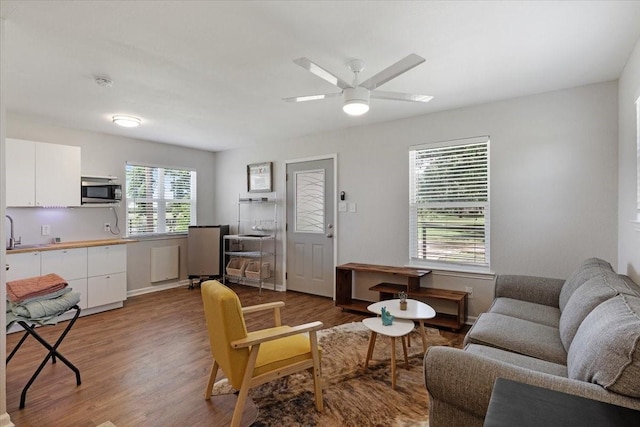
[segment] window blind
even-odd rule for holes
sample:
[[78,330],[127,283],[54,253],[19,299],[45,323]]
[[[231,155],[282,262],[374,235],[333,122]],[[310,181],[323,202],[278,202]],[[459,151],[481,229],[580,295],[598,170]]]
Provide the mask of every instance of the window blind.
[[485,266],[489,265],[488,235],[489,213],[489,176],[488,137],[483,137],[415,147],[410,152],[410,255],[412,261],[428,261]]
[[164,233],[179,233],[188,231],[188,226],[196,223],[196,171],[135,164],[126,164],[127,235],[140,235]]

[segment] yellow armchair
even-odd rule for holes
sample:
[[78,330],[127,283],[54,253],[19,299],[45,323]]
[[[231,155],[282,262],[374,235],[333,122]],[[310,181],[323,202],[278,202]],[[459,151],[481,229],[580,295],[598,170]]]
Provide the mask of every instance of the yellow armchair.
[[[318,321],[293,327],[281,325],[280,307],[285,306],[283,302],[267,303],[243,308],[236,293],[217,281],[211,280],[203,283],[201,289],[205,315],[210,342],[211,351],[214,361],[205,394],[205,399],[210,399],[215,380],[219,368],[224,373],[229,384],[239,392],[231,423],[232,427],[239,426],[249,389],[281,377],[303,370],[308,369],[313,376],[316,407],[318,411],[323,411],[323,403],[321,383],[320,358],[316,332],[324,325]],[[275,327],[252,332],[247,331],[243,315],[265,310],[273,310]]]

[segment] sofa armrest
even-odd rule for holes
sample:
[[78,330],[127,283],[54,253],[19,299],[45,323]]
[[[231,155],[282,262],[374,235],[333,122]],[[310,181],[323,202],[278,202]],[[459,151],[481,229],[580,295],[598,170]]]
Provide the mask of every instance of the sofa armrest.
[[496,279],[495,294],[496,298],[503,297],[515,299],[555,307],[559,307],[559,295],[566,280],[534,276],[514,275],[498,275]]
[[485,418],[495,380],[499,377],[528,384],[609,403],[634,409],[640,409],[640,400],[607,391],[599,385],[538,372],[454,348],[439,346],[435,346],[428,349],[424,359],[424,367],[425,383],[431,399],[444,402],[451,406],[480,418]]

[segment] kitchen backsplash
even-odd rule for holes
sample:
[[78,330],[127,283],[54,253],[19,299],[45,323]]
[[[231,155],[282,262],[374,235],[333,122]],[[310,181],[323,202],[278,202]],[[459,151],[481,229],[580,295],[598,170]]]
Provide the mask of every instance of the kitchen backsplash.
[[[88,207],[66,208],[6,208],[6,214],[12,217],[14,224],[14,235],[16,239],[20,238],[23,245],[51,243],[54,238],[58,237],[64,242],[71,241],[92,240],[125,237],[124,206],[115,206],[113,207]],[[115,209],[119,217],[118,225],[120,229],[120,234],[112,234],[104,229],[104,224],[109,222],[111,230],[116,233],[116,218],[114,214]],[[9,220],[4,217],[7,240],[10,233]],[[48,226],[49,235],[43,235],[43,226]]]

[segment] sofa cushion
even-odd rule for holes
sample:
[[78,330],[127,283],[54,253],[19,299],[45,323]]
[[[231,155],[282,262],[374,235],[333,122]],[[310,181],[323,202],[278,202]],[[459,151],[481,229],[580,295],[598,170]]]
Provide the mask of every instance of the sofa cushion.
[[640,296],[633,285],[635,285],[629,278],[625,278],[613,272],[602,270],[599,274],[593,277],[575,290],[569,299],[560,317],[559,329],[561,339],[567,352],[581,323],[592,310],[600,304],[616,295],[621,293],[631,295]]
[[510,316],[552,327],[558,327],[560,319],[560,310],[557,308],[525,301],[509,298],[496,298],[488,312]]
[[611,265],[606,261],[596,258],[589,258],[581,263],[581,264],[567,279],[561,290],[559,298],[559,307],[561,311],[563,311],[569,299],[575,290],[590,279],[603,271],[613,271]]
[[464,345],[474,343],[499,348],[559,364],[566,365],[567,354],[560,339],[558,328],[544,325],[513,317],[495,313],[483,313],[478,318],[464,339]]
[[608,390],[631,397],[640,398],[640,297],[620,294],[600,304],[587,316],[578,329],[568,353],[567,365],[569,378],[598,384]]
[[465,351],[517,366],[535,371],[563,377],[567,378],[567,369],[565,365],[558,364],[535,358],[491,347],[475,344],[470,344],[465,347]]

